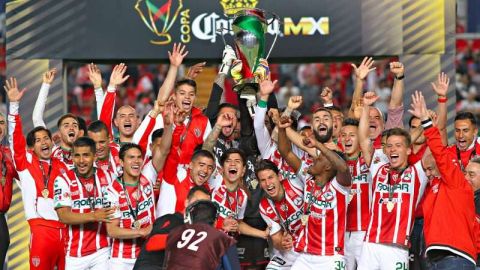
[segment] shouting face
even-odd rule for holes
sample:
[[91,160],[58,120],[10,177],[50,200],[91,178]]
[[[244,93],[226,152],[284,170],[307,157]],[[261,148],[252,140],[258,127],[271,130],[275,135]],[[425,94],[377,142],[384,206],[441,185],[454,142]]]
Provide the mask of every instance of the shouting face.
[[315,137],[319,142],[323,143],[327,142],[331,139],[333,131],[333,121],[332,116],[330,112],[325,110],[321,110],[314,113],[312,121],[312,126]]
[[133,136],[133,135],[136,130],[138,126],[138,116],[135,110],[135,109],[130,106],[123,106],[117,110],[117,113],[114,121],[116,126],[118,127],[119,132],[122,136],[129,137]]
[[72,146],[73,142],[79,137],[79,127],[77,119],[70,117],[65,117],[61,122],[59,127],[60,137],[61,135],[61,140],[64,144],[68,146]]

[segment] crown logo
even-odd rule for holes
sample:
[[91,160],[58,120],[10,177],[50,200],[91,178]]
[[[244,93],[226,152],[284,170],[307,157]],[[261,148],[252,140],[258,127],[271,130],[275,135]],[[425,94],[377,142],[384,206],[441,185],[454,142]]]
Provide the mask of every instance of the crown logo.
[[233,15],[239,11],[242,10],[247,9],[251,9],[255,8],[258,3],[258,0],[220,0],[220,4],[222,5],[225,15]]

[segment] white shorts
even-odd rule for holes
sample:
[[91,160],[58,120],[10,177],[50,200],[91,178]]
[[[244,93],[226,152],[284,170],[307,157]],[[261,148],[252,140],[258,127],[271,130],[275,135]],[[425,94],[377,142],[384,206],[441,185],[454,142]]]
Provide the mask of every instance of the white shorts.
[[347,270],[356,270],[360,260],[360,258],[366,232],[364,231],[355,231],[353,232],[346,232],[345,237],[345,256],[347,263]]
[[409,259],[408,250],[397,246],[364,242],[361,257],[358,268],[358,270],[387,270],[396,269],[409,270]]
[[110,258],[108,265],[109,268],[107,269],[112,270],[132,270],[135,264],[136,259],[128,259],[114,258]]
[[107,269],[110,255],[110,247],[106,247],[108,248],[103,248],[99,250],[92,254],[82,257],[74,257],[66,256],[65,265],[65,269],[72,270],[103,270]]
[[286,270],[291,268],[293,264],[296,260],[299,255],[300,254],[294,251],[293,250],[289,251],[282,252],[275,250],[274,254],[266,268],[266,270]]
[[300,253],[296,260],[291,268],[293,270],[303,270],[307,269],[316,270],[346,270],[346,261],[345,257],[341,255],[327,256],[313,255],[304,253]]

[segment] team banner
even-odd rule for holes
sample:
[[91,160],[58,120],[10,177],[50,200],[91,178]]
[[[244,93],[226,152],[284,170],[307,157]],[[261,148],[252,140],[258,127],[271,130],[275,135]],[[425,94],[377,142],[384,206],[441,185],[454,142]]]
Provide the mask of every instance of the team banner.
[[[398,55],[403,53],[402,40],[402,8],[398,1],[388,0],[376,1],[376,6],[383,5],[389,8],[382,13],[364,17],[365,1],[355,0],[220,0],[108,0],[58,1],[54,0],[32,1],[13,1],[7,5],[7,52],[9,59],[70,59],[74,60],[105,59],[159,60],[168,58],[166,52],[174,42],[186,43],[190,52],[189,59],[219,59],[225,42],[231,45],[233,41],[232,15],[239,10],[258,8],[277,15],[279,19],[266,21],[265,43],[272,44],[274,37],[278,33],[278,39],[270,57],[275,61],[313,61],[318,58],[333,57],[351,57],[366,55]],[[428,53],[442,53],[442,47]],[[379,48],[372,51],[376,43]],[[382,44],[393,44],[386,47]]]

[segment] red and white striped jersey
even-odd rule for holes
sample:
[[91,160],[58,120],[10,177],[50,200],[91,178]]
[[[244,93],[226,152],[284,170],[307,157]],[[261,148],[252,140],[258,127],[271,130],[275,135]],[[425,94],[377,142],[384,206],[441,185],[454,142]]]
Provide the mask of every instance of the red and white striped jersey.
[[298,234],[301,230],[301,226],[300,218],[303,212],[304,183],[299,178],[294,178],[292,179],[286,179],[281,182],[285,192],[284,198],[280,201],[275,201],[269,198],[262,198],[259,208],[261,216],[267,224],[267,225],[271,227],[270,231],[270,235],[273,235],[281,230],[285,230],[293,237],[294,241],[298,238]]
[[[108,187],[112,181],[111,175],[101,169],[96,169],[93,179],[84,179],[80,180],[73,169],[59,176],[55,180],[55,187],[54,194],[55,208],[69,207],[73,213],[89,213],[93,211],[92,209],[99,209],[108,206],[105,197],[106,192]],[[77,257],[83,257],[94,253],[98,250],[110,246],[110,240],[107,235],[105,223],[100,222],[93,222],[77,225],[68,225],[67,248],[66,252],[68,256]]]
[[52,157],[53,157],[63,162],[68,169],[72,169],[74,168],[72,156],[72,150],[69,150],[65,149],[58,145],[55,145],[52,150],[51,158]]
[[120,160],[119,155],[120,146],[116,143],[114,142],[110,142],[109,145],[109,155],[108,159],[104,160],[101,160],[97,158],[95,162],[95,166],[102,169],[107,172],[116,176],[121,175],[122,173],[122,168],[120,164]]
[[[149,161],[142,171],[138,185],[131,186],[127,184],[123,184],[121,179],[117,178],[108,189],[105,197],[107,205],[115,208],[114,218],[120,219],[120,228],[134,229],[134,221],[139,221],[142,228],[147,227],[153,223],[155,219],[155,209],[153,187],[152,183],[156,180],[156,172]],[[111,253],[111,258],[130,259],[136,259],[143,243],[143,238],[127,239],[117,239],[113,238]],[[125,189],[128,191],[129,200],[127,201]]]
[[304,213],[308,215],[308,221],[305,226],[302,226],[298,239],[294,247],[296,252],[303,252],[316,255],[327,256],[344,254],[344,239],[346,228],[346,221],[349,187],[345,187],[339,184],[335,177],[322,187],[315,184],[315,179],[306,173],[308,167],[303,163],[299,171],[298,176],[302,179],[306,179],[305,183],[304,200]]
[[347,213],[347,231],[366,231],[368,226],[370,209],[372,196],[372,178],[367,165],[363,157],[361,156],[354,160],[347,160],[347,165],[349,169],[352,180],[352,184],[349,196],[349,203]]
[[[58,216],[54,208],[54,184],[55,178],[60,174],[62,174],[68,170],[61,161],[53,157],[48,161],[42,161],[33,153],[26,149],[26,142],[22,128],[21,118],[18,112],[18,107],[11,103],[10,106],[10,114],[8,116],[8,123],[9,141],[12,153],[14,166],[18,174],[19,182],[17,182],[22,192],[22,198],[26,220],[38,219],[42,219],[47,221],[51,221],[51,225],[55,227],[64,227],[65,225],[59,222]],[[49,195],[45,197],[41,194],[46,187]]]
[[[179,156],[177,151],[173,151],[171,150],[168,156],[163,169],[163,180],[161,184],[158,200],[156,206],[156,216],[160,217],[167,214],[173,214],[176,212],[181,213],[185,213],[185,201],[189,191],[195,184],[192,180],[190,174],[190,169],[186,170],[183,166],[179,166]],[[210,184],[210,180],[216,180],[210,176],[209,182],[203,185],[209,190],[212,190],[213,184]]]
[[397,173],[390,169],[389,163],[384,163],[372,164],[370,168],[373,178],[373,194],[370,218],[368,229],[366,234],[365,241],[374,243],[393,244],[404,246],[408,246],[408,243],[414,219],[414,214],[425,188],[427,182],[427,178],[422,167],[421,160],[415,164],[408,167],[401,173]]
[[243,189],[239,187],[234,191],[229,191],[226,186],[223,184],[212,192],[212,200],[218,207],[218,215],[216,227],[221,230],[223,226],[223,220],[229,217],[238,220],[243,220],[245,211],[247,204],[248,199],[247,194]]

